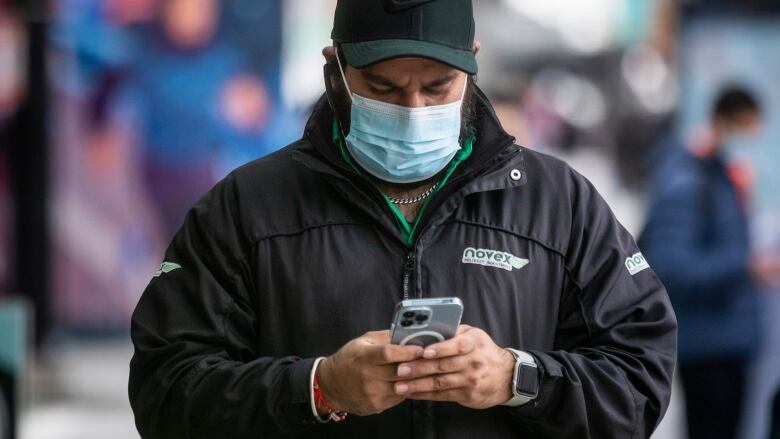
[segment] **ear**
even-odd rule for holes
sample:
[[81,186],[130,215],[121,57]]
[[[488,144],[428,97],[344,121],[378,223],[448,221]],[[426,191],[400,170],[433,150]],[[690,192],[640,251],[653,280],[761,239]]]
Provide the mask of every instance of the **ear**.
[[324,48],[323,47],[322,53],[326,61],[327,64],[336,60],[336,51],[334,46],[328,46]]
[[475,55],[476,54],[477,54],[481,48],[481,42],[479,41],[475,41],[472,49]]

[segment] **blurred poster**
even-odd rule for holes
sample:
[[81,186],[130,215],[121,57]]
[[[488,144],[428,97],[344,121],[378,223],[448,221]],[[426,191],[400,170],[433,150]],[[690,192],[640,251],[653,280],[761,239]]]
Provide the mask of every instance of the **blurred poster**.
[[[707,121],[712,102],[721,87],[730,84],[737,84],[752,91],[761,101],[763,117],[763,132],[752,151],[745,152],[752,165],[756,180],[756,192],[752,207],[753,233],[756,247],[763,250],[780,252],[780,196],[777,190],[780,186],[780,175],[776,171],[780,163],[780,86],[777,73],[780,69],[780,18],[769,16],[760,17],[755,16],[742,18],[700,18],[689,23],[683,36],[680,56],[683,99],[681,103],[679,124],[680,134],[685,135]],[[751,372],[741,437],[755,439],[768,437],[768,413],[772,397],[780,384],[780,348],[776,342],[780,334],[780,294],[769,292],[761,297],[764,322],[764,344],[754,361]]]
[[236,167],[286,145],[300,135],[301,121],[284,109],[280,94],[281,1],[159,0],[55,0],[55,26],[51,34],[51,78],[55,107],[52,111],[52,208],[54,260],[53,290],[55,324],[64,329],[90,332],[127,331],[130,314],[139,296],[160,262],[164,251],[191,206],[221,178]]
[[[759,98],[763,109],[763,131],[752,151],[747,151],[757,179],[757,191],[753,206],[754,216],[761,219],[780,216],[780,197],[777,192],[780,182],[780,175],[775,171],[780,162],[780,142],[780,84],[777,73],[780,69],[780,18],[768,16],[737,19],[720,18],[695,20],[688,25],[682,39],[680,63],[681,67],[682,95],[679,129],[683,135],[706,123],[713,100],[722,87],[735,84],[742,86],[751,91]],[[776,229],[774,238],[769,230],[756,235],[757,240],[775,241],[780,239],[780,229]]]

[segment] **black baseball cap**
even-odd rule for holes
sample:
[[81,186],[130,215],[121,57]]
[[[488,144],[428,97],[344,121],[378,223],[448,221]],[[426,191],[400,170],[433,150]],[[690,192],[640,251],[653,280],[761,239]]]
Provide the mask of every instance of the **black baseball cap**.
[[398,57],[420,57],[429,58],[451,66],[470,74],[476,74],[478,69],[473,48],[475,29],[472,0],[338,0],[332,34],[333,41],[339,45],[349,64],[356,68],[363,68],[375,63]]

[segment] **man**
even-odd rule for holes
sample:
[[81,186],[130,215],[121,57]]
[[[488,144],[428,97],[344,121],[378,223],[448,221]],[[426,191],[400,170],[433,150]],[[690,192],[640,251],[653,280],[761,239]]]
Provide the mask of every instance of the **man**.
[[[333,33],[334,47],[325,48],[327,97],[320,100],[299,142],[235,171],[200,201],[190,213],[134,313],[132,334],[136,349],[131,365],[130,397],[143,438],[249,437],[464,438],[626,438],[649,437],[667,406],[676,347],[676,324],[665,290],[591,184],[559,161],[518,147],[502,129],[485,97],[473,82],[477,70],[472,1],[339,0]],[[405,298],[459,296],[466,307],[457,336],[426,348],[390,345],[387,329],[396,303]]]
[[683,148],[668,155],[668,160],[659,167],[648,222],[640,244],[668,289],[680,323],[679,369],[685,391],[689,438],[736,438],[749,355],[758,344],[759,335],[756,279],[768,282],[779,273],[776,259],[751,255],[746,212],[751,190],[751,172],[741,158],[760,129],[760,108],[755,99],[741,88],[726,88],[716,100],[710,128]]

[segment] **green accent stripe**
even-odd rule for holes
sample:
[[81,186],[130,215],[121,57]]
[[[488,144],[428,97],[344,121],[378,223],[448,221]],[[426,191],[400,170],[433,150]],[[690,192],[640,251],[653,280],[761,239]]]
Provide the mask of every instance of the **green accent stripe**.
[[475,139],[473,133],[467,137],[462,146],[448,166],[445,176],[436,189],[426,201],[418,214],[414,224],[411,226],[404,216],[395,204],[374,183],[371,179],[366,176],[362,170],[358,168],[346,147],[342,134],[338,120],[334,117],[333,124],[333,141],[339,147],[342,157],[352,168],[357,173],[362,176],[378,191],[394,214],[399,225],[400,231],[408,246],[412,247],[414,244],[422,216],[432,199],[447,183],[458,166],[470,156],[473,150],[473,146]]

